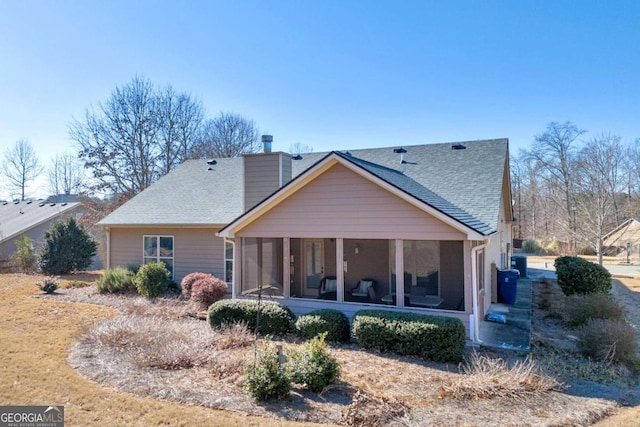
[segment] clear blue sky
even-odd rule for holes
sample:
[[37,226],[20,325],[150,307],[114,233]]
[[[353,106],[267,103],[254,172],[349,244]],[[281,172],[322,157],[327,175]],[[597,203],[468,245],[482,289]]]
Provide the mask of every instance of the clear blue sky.
[[630,140],[640,137],[640,1],[327,1],[227,1],[223,2],[97,1],[0,1],[0,148],[4,149],[20,138],[29,138],[46,164],[54,154],[73,150],[67,127],[73,117],[80,118],[86,108],[106,100],[116,85],[126,84],[137,74],[159,85],[169,84],[200,99],[212,117],[222,110],[238,113],[255,121],[262,132],[274,134],[274,149],[286,151],[296,141],[311,146],[316,151],[504,137],[510,137],[512,152],[529,147],[534,135],[543,132],[548,122],[569,120],[593,134],[611,132]]

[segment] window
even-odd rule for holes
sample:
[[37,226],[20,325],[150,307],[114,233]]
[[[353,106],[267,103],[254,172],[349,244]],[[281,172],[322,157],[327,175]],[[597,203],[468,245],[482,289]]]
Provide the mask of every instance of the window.
[[163,262],[173,278],[174,250],[174,236],[143,236],[143,264],[155,262],[158,263]]
[[225,280],[228,284],[232,284],[233,274],[233,265],[234,247],[232,243],[225,241],[224,245],[225,251]]
[[485,285],[485,277],[484,254],[484,249],[477,252],[477,277],[478,289],[480,290],[484,289]]

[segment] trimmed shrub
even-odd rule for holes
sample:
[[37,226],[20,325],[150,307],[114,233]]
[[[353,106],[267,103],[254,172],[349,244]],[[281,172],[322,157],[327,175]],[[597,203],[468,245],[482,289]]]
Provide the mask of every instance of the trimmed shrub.
[[601,293],[584,295],[576,294],[567,297],[567,303],[564,318],[568,324],[575,327],[583,325],[591,318],[605,319],[622,320],[624,315],[623,310],[615,298],[607,294]]
[[276,302],[270,301],[262,301],[260,304],[260,319],[259,326],[257,329],[258,301],[252,300],[221,300],[211,305],[208,310],[207,318],[209,325],[213,328],[218,328],[223,325],[228,324],[232,324],[241,322],[246,323],[249,329],[264,334],[284,334],[293,330],[295,316],[290,309]]
[[208,277],[199,279],[193,283],[191,291],[191,300],[197,303],[200,307],[205,308],[218,301],[223,299],[226,295],[228,288],[227,284],[222,280],[210,275]]
[[331,309],[320,309],[311,312],[298,318],[295,323],[295,329],[297,334],[304,339],[310,339],[325,332],[327,341],[333,341],[337,342],[350,340],[350,327],[348,319],[345,314],[339,311]]
[[65,222],[55,221],[50,230],[45,233],[39,259],[40,267],[44,273],[57,275],[66,274],[72,271],[78,271],[83,270],[90,266],[92,261],[92,257],[96,254],[97,248],[97,244],[81,225],[77,223],[73,217],[69,217]]
[[328,332],[324,332],[306,343],[300,348],[292,350],[290,358],[290,362],[287,368],[290,377],[293,382],[299,384],[303,384],[310,390],[314,392],[321,392],[324,388],[337,382],[340,376],[340,365],[336,358],[329,353],[329,349],[325,341]]
[[352,336],[361,347],[393,352],[406,355],[417,355],[425,359],[440,362],[448,362],[459,363],[463,358],[465,342],[465,327],[459,319],[436,316],[378,310],[361,310],[354,315],[352,323]]
[[559,285],[565,295],[582,294],[590,294],[599,292],[604,293],[608,293],[611,289],[611,275],[605,268],[601,266],[578,257],[564,256],[556,259],[554,263],[556,270]]
[[59,285],[59,278],[52,276],[47,276],[42,280],[35,282],[39,289],[48,294],[54,293],[57,289]]
[[601,360],[615,360],[621,362],[630,362],[635,360],[636,352],[636,333],[634,328],[630,324],[623,320],[601,319],[589,319],[578,331],[578,345],[581,352],[586,356]]
[[100,293],[115,293],[131,291],[136,288],[134,281],[135,275],[127,268],[118,266],[107,270],[104,273],[96,282],[96,287]]
[[276,346],[271,342],[267,340],[264,347],[258,351],[254,363],[247,364],[244,369],[245,375],[245,388],[256,400],[279,399],[284,398],[288,396],[291,389],[291,379],[288,377],[277,353]]
[[181,280],[180,286],[182,294],[185,299],[191,299],[191,293],[192,285],[198,280],[213,277],[211,274],[199,272],[195,272],[187,275]]
[[165,263],[154,263],[156,262],[142,265],[136,274],[134,282],[139,294],[146,297],[153,298],[158,296],[166,292],[171,275],[164,264]]

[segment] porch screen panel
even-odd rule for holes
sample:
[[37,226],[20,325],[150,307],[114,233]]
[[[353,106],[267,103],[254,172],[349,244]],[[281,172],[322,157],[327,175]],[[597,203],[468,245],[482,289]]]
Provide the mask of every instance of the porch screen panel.
[[242,288],[242,292],[257,295],[261,286],[265,295],[283,295],[283,280],[282,276],[283,264],[283,240],[272,238],[243,238]]

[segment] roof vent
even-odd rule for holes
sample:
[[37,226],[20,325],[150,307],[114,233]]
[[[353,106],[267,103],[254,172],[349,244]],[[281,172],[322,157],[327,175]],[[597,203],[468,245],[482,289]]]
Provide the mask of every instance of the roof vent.
[[16,205],[20,203],[20,201],[18,200],[14,200],[14,202],[12,203],[16,204]]
[[292,159],[293,160],[302,160],[303,158],[300,154],[296,154],[298,155],[293,156]]
[[264,153],[271,153],[272,149],[273,136],[271,135],[261,135],[261,140],[263,144],[263,149]]
[[50,207],[51,205],[52,207],[56,205],[56,204],[57,203],[54,202],[50,203]]
[[46,204],[44,202],[40,202],[42,203],[38,203],[40,204],[37,206],[42,207]]
[[466,146],[462,145],[464,144],[456,143],[458,144],[453,144],[451,148],[454,150],[462,150],[466,149]]
[[69,203],[65,202],[61,204],[61,206],[65,206]]
[[351,157],[352,155],[349,151],[345,151],[347,152],[344,152],[344,155]]
[[30,204],[32,203],[32,200],[30,200],[25,203]]
[[401,155],[400,158],[400,163],[402,163],[403,164],[407,162],[404,159],[404,154],[408,151],[402,147],[398,147],[400,148],[394,148],[394,153],[398,153]]
[[208,160],[207,163],[209,165],[216,165],[217,163],[218,162],[214,159],[210,159],[212,160]]

